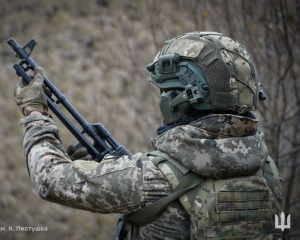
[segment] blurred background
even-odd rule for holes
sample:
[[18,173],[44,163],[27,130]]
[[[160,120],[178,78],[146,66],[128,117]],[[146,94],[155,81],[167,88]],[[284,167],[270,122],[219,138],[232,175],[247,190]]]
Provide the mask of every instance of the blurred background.
[[[285,205],[284,212],[291,215],[291,228],[288,232],[290,239],[300,239],[300,176],[299,172],[300,156],[300,83],[299,79],[300,63],[299,55],[300,33],[300,1],[284,0],[257,0],[253,1],[227,0],[164,0],[85,0],[5,0],[0,2],[0,184],[0,227],[18,226],[29,227],[48,227],[48,232],[10,232],[0,231],[0,239],[111,239],[115,230],[117,215],[102,215],[69,208],[41,200],[35,192],[29,180],[24,160],[22,144],[22,127],[18,124],[21,116],[13,100],[13,90],[18,81],[12,66],[17,60],[6,42],[12,36],[22,47],[33,37],[39,42],[32,54],[33,59],[45,69],[45,73],[89,122],[102,122],[115,138],[133,153],[151,151],[150,137],[156,137],[156,130],[162,122],[158,106],[159,91],[148,82],[148,73],[144,66],[151,62],[166,40],[186,32],[199,31],[217,31],[233,38],[244,44],[252,55],[260,74],[268,99],[260,105],[259,109],[255,114],[260,120],[260,129],[265,132],[270,154],[275,160],[279,168],[283,181]],[[76,140],[55,117],[65,146],[76,144]]]

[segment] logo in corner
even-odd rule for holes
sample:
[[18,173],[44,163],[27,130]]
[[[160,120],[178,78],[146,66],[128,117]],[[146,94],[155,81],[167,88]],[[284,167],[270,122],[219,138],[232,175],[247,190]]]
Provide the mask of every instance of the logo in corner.
[[290,213],[287,217],[286,224],[285,223],[285,214],[283,211],[280,215],[280,225],[279,223],[279,219],[277,215],[275,213],[275,228],[278,229],[282,229],[280,230],[284,231],[284,229],[289,229],[290,227]]

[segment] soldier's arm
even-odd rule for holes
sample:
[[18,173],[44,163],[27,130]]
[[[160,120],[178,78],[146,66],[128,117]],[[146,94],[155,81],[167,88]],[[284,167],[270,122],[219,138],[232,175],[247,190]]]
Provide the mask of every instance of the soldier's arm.
[[110,159],[100,162],[77,160],[72,162],[66,153],[59,137],[58,129],[50,118],[41,114],[32,114],[24,119],[20,122],[25,126],[24,141],[24,147],[27,164],[30,177],[35,189],[41,198],[50,201],[73,207],[101,213],[132,213],[142,208],[146,201],[156,200],[158,196],[152,197],[147,190],[155,188],[150,183],[143,180],[151,175],[151,179],[155,179],[160,188],[164,189],[163,194],[167,195],[169,187],[161,173],[153,167],[151,161],[142,161],[143,154],[135,154],[130,160],[126,155],[118,160]]

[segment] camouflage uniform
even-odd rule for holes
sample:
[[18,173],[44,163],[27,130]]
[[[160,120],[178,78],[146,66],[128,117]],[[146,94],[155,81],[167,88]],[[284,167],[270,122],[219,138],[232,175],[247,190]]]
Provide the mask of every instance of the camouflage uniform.
[[[154,145],[155,149],[167,154],[194,172],[203,176],[208,180],[198,187],[207,196],[203,199],[196,197],[194,205],[188,209],[182,200],[173,202],[158,219],[144,227],[136,227],[128,234],[128,238],[137,239],[221,239],[246,239],[246,237],[268,239],[277,239],[281,236],[273,231],[269,226],[261,231],[260,227],[268,220],[260,220],[260,224],[247,229],[249,221],[242,219],[238,220],[225,217],[226,222],[221,225],[222,217],[217,211],[225,210],[225,215],[231,207],[227,201],[236,202],[225,194],[225,203],[221,203],[219,192],[226,191],[222,186],[226,186],[228,192],[243,191],[251,181],[247,181],[251,176],[254,184],[257,178],[268,179],[263,168],[267,163],[271,166],[268,173],[273,176],[270,187],[263,186],[263,189],[253,189],[265,195],[267,187],[269,205],[265,207],[272,212],[270,221],[274,221],[274,213],[278,213],[282,205],[282,191],[277,169],[272,160],[269,156],[263,138],[263,134],[256,132],[257,120],[233,115],[215,114],[197,120],[187,125],[178,126],[167,131],[157,138]],[[106,159],[99,163],[92,161],[77,160],[72,162],[67,155],[61,142],[57,128],[50,117],[36,115],[30,115],[20,122],[25,125],[24,143],[25,153],[29,174],[36,191],[42,199],[76,208],[101,213],[118,213],[129,214],[137,212],[152,203],[170,194],[176,183],[173,179],[169,179],[166,171],[155,166],[152,160],[156,158],[150,154],[137,153],[130,159],[126,156],[116,159]]]

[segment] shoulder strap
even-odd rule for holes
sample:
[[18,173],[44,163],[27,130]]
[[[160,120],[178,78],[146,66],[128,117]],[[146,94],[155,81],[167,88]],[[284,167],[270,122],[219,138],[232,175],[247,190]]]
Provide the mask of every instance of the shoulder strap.
[[171,203],[176,200],[182,195],[191,189],[192,189],[200,184],[200,183],[205,179],[190,171],[183,177],[183,178],[179,183],[177,187],[174,189],[173,193],[168,196],[161,199],[153,203],[145,208],[134,214],[125,216],[125,220],[131,222],[136,225],[140,226],[144,226],[152,222],[161,216],[167,206]]
[[152,160],[152,161],[157,168],[160,162],[161,163],[163,161],[167,161],[171,163],[175,167],[184,175],[188,173],[186,172],[189,172],[189,169],[171,157],[169,155],[158,150],[156,150],[149,153],[147,154],[150,155],[157,157]]
[[[167,154],[159,150],[155,150],[147,154],[150,155],[155,156],[155,157],[151,159],[155,166],[160,169],[160,170],[163,174],[171,186],[173,190],[173,191],[182,179],[189,171],[189,169],[178,161]],[[192,205],[193,205],[196,196],[200,189],[199,184],[198,186],[188,191],[182,195],[178,199],[186,211],[190,214],[191,214]],[[202,176],[198,175],[199,179]]]

